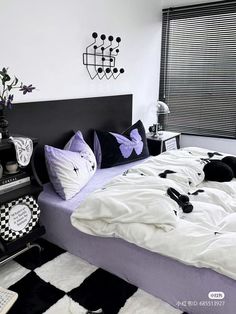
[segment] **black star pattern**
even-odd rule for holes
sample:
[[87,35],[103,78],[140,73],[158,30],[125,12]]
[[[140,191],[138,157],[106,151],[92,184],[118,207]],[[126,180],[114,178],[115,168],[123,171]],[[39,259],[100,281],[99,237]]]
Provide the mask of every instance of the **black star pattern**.
[[126,170],[125,173],[124,171],[122,175],[125,176],[128,174],[129,170]]
[[73,166],[73,170],[77,175],[78,176],[79,169],[74,165]]
[[164,172],[159,174],[159,177],[164,178],[166,178],[168,174],[172,174],[177,172],[170,170],[165,170]]

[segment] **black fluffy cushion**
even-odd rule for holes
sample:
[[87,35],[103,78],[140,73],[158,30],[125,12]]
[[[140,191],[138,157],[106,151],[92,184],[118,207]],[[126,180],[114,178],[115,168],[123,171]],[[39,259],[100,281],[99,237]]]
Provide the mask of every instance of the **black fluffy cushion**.
[[121,134],[111,132],[107,132],[101,131],[96,130],[94,134],[94,153],[96,157],[97,161],[98,167],[103,168],[107,168],[123,164],[130,163],[130,162],[143,159],[149,156],[145,128],[140,120],[126,130]]
[[230,167],[233,171],[235,179],[236,177],[236,157],[232,156],[227,156],[223,158],[222,161],[223,162],[229,166],[230,166]]
[[204,166],[203,170],[205,174],[205,180],[223,182],[227,182],[232,180],[234,176],[233,170],[226,164],[222,161],[218,160],[214,161],[211,161]]

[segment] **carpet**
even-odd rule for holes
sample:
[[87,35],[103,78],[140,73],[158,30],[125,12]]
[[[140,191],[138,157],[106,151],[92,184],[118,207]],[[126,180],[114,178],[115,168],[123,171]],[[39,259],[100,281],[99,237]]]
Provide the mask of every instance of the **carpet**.
[[175,314],[182,313],[161,300],[156,298],[121,279],[101,269],[94,266],[56,246],[42,239],[38,243],[44,248],[40,255],[36,249],[32,249],[4,265],[0,267],[0,286],[17,292],[19,296],[16,302],[7,314],[89,314],[95,313],[112,314]]

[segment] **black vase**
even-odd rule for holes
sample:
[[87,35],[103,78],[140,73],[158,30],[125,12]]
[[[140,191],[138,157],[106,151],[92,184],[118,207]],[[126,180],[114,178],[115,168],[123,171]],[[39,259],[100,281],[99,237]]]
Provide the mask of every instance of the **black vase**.
[[2,109],[0,109],[0,132],[2,135],[2,139],[6,139],[9,138],[8,123],[8,122],[5,117],[4,114],[4,110]]

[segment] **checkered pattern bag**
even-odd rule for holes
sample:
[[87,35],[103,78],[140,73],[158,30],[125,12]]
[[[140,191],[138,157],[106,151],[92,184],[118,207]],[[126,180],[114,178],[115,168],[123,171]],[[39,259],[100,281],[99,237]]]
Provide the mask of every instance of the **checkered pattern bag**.
[[7,203],[0,206],[0,237],[6,241],[11,241],[16,239],[30,232],[37,223],[39,219],[40,211],[39,207],[37,203],[33,197],[29,195],[25,196]]

